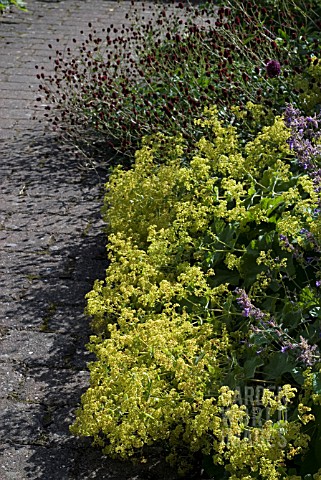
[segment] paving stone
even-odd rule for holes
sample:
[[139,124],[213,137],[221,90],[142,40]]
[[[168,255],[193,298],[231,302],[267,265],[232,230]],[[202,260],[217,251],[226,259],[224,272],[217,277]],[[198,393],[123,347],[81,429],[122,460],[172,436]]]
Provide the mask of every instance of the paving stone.
[[73,354],[75,350],[74,340],[71,336],[33,331],[14,331],[14,330],[0,340],[0,362],[7,362],[14,359],[15,361],[20,362],[29,367],[37,367],[46,365],[52,367],[63,367],[67,365],[70,358]]
[[[22,478],[32,480],[49,478],[51,479],[68,478],[68,470],[64,467],[63,456],[64,450],[62,449],[51,454],[54,458],[51,471],[50,476],[44,477],[43,469],[41,464],[36,465],[35,462],[30,463],[30,459],[37,457],[41,451],[43,456],[47,453],[48,449],[35,446],[13,446],[8,444],[3,447],[2,452],[0,451],[1,458],[0,471],[1,478],[4,480],[16,480]],[[22,472],[24,472],[25,477],[21,477]]]
[[6,300],[7,301],[2,300],[0,304],[0,329],[9,329],[13,331],[19,331],[23,330],[27,332],[31,330],[40,329],[41,331],[48,330],[43,328],[46,323],[45,320],[51,307],[50,304],[42,302],[37,305],[33,305],[32,309],[30,308],[30,304],[17,299],[11,299],[10,301]]
[[[6,92],[7,90],[16,91],[21,91],[22,86],[20,82],[16,79],[10,82],[6,82],[1,85],[1,91],[3,91],[3,95],[5,99]],[[29,86],[30,84],[28,79],[28,84],[23,86],[24,87],[28,93],[29,91]],[[31,84],[38,85],[39,81],[35,78]],[[2,109],[1,107],[1,111],[2,113]],[[27,104],[30,105],[30,104],[31,103]]]
[[[148,471],[149,465],[143,467],[145,474],[141,475],[141,469],[137,466],[133,465],[129,462],[120,462],[112,461],[105,456],[102,456],[98,449],[94,449],[84,445],[75,439],[73,446],[64,445],[62,446],[56,445],[49,448],[37,445],[21,446],[13,446],[9,444],[4,445],[3,452],[0,451],[1,458],[0,473],[2,480],[16,480],[21,478],[31,480],[88,480],[92,479],[105,480],[153,480],[170,479],[169,475],[165,476],[168,472],[165,471],[163,477],[157,476],[152,477]],[[21,472],[25,472],[26,477],[20,477]]]
[[[19,399],[29,403],[41,403],[50,406],[69,406],[73,408],[79,403],[81,395],[89,385],[89,374],[87,370],[77,371],[70,369],[50,369],[45,367],[43,368],[34,368],[28,371],[25,376],[21,374],[17,373],[17,375],[21,375],[20,379],[23,384],[23,392],[19,395]],[[11,383],[8,383],[9,392],[12,387]],[[7,372],[3,366],[3,373]],[[0,376],[2,371],[0,367]]]
[[29,404],[12,400],[0,399],[0,437],[4,443],[14,443],[22,445],[35,444],[42,444],[46,432],[42,422],[46,411],[44,406],[36,404]]
[[73,312],[69,314],[65,311],[60,311],[60,312],[52,316],[48,321],[47,325],[48,331],[58,333],[66,333],[71,331],[75,334],[82,333],[83,329],[83,325],[86,321],[89,325],[89,319],[84,315],[86,314],[81,314]]
[[[26,108],[25,110],[21,109],[20,105],[18,108],[13,108],[12,106],[10,107],[5,107],[1,108],[1,115],[2,121],[4,121],[8,119],[12,120],[13,119],[22,119],[29,118],[29,120],[32,116],[32,114],[29,109]],[[28,103],[26,103],[25,106],[28,107]]]
[[39,72],[52,73],[55,49],[78,48],[89,30],[89,20],[98,30],[113,23],[117,26],[128,23],[125,16],[130,7],[130,0],[73,0],[55,1],[27,0],[28,12],[13,11],[0,17],[0,33],[2,48],[0,54],[1,95],[0,110],[0,391],[0,480],[84,480],[88,479],[131,480],[175,480],[176,476],[160,458],[159,452],[153,454],[149,464],[133,466],[130,462],[117,462],[104,456],[99,449],[91,446],[91,439],[77,439],[70,434],[69,427],[75,417],[75,411],[89,382],[88,363],[96,358],[84,348],[91,334],[90,320],[84,313],[86,293],[90,291],[95,279],[104,278],[107,265],[105,225],[100,215],[107,172],[101,168],[84,170],[83,165],[71,149],[59,143],[55,135],[46,129],[42,109],[35,106],[39,81],[36,76]]
[[0,392],[0,399],[6,399],[15,396],[19,391],[25,380],[23,374],[16,369],[12,363],[9,362],[4,364],[0,364],[0,383],[1,387]]

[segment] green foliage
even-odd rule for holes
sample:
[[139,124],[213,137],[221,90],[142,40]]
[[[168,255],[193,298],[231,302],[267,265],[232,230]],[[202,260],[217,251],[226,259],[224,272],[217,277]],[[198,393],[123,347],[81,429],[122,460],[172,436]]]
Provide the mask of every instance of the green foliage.
[[[319,415],[320,389],[320,293],[315,283],[320,270],[320,248],[303,232],[317,230],[320,220],[319,197],[312,179],[301,168],[289,146],[290,131],[278,115],[257,134],[244,132],[247,125],[233,126],[218,119],[218,108],[205,108],[204,117],[195,124],[205,134],[196,141],[187,163],[186,144],[182,136],[169,137],[159,134],[144,139],[141,149],[137,151],[133,168],[126,171],[120,167],[115,168],[107,185],[104,216],[110,226],[109,247],[110,264],[104,281],[97,281],[88,296],[87,312],[93,316],[94,335],[88,347],[98,359],[90,364],[91,384],[84,397],[71,432],[92,437],[109,455],[127,457],[157,441],[165,442],[169,450],[169,461],[178,463],[183,474],[199,452],[209,458],[213,475],[223,470],[232,479],[266,479],[293,478],[286,474],[316,473],[321,467],[320,461],[303,455],[313,449],[320,437],[319,425],[313,421]],[[258,425],[254,420],[253,405],[237,401],[237,393],[247,388],[257,388],[258,382],[264,387],[261,399],[262,408],[268,409],[270,418]]]
[[2,0],[0,3],[0,14],[10,7],[13,6],[15,6],[22,10],[26,10],[25,3],[24,1],[20,0]]
[[321,107],[321,95],[320,91],[321,81],[321,64],[320,60],[316,56],[312,56],[310,60],[310,66],[296,78],[295,83],[296,88],[299,90],[299,101],[302,109],[304,109],[306,113],[311,114],[314,112],[319,112]]

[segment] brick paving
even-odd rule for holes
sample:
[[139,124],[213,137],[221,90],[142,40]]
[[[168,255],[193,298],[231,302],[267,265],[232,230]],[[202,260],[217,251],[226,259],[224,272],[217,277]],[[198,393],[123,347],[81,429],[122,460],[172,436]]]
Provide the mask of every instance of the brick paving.
[[84,295],[91,289],[94,279],[103,278],[106,265],[104,226],[100,216],[103,183],[106,177],[103,171],[82,170],[77,162],[52,134],[44,132],[44,125],[33,119],[37,84],[35,65],[43,65],[48,72],[53,68],[48,59],[50,52],[48,46],[59,38],[59,46],[67,46],[90,21],[97,27],[123,23],[130,1],[83,0],[47,1],[27,0],[28,13],[13,11],[0,18],[0,90],[0,375],[0,480],[21,480],[28,479],[61,480],[108,479],[113,480],[174,479],[175,475],[158,457],[159,453],[155,450],[149,462],[145,466],[113,461],[91,446],[90,440],[71,437],[68,427],[74,417],[74,410],[88,384],[87,363],[90,359],[84,347],[90,335],[89,321],[84,315]]

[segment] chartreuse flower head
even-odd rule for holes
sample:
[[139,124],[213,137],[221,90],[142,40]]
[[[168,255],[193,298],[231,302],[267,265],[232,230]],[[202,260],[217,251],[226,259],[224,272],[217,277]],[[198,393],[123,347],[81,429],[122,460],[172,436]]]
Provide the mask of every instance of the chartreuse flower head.
[[[211,457],[213,474],[233,479],[254,478],[265,480],[282,480],[292,473],[300,473],[300,462],[320,432],[314,420],[316,396],[319,391],[320,291],[316,284],[320,279],[320,267],[318,198],[313,181],[299,163],[290,147],[291,129],[283,117],[278,116],[255,135],[238,134],[244,126],[232,126],[221,121],[217,109],[208,108],[196,125],[205,132],[195,143],[190,163],[186,162],[182,136],[168,138],[158,135],[145,139],[136,156],[135,165],[130,170],[115,169],[107,184],[104,217],[109,226],[109,264],[104,281],[97,281],[88,296],[87,312],[92,316],[97,335],[91,338],[90,349],[97,357],[90,367],[90,387],[84,395],[72,430],[75,434],[91,436],[111,455],[127,458],[156,441],[166,444],[171,462],[185,459],[192,463],[199,454]],[[313,474],[321,467],[315,459]],[[184,461],[180,468],[185,472],[188,467]],[[309,366],[310,372],[305,382],[304,375]],[[244,397],[241,391],[252,392]]]

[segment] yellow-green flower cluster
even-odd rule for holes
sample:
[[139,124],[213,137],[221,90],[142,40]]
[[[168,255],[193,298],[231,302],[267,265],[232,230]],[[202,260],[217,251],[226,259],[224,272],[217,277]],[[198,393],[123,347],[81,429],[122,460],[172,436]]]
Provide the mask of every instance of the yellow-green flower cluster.
[[[110,227],[109,246],[109,264],[105,281],[97,281],[88,296],[87,312],[92,316],[97,335],[91,338],[89,347],[98,359],[90,365],[90,387],[84,395],[72,431],[78,435],[93,436],[109,455],[128,457],[144,446],[160,440],[167,440],[171,448],[170,459],[177,459],[182,445],[192,452],[200,451],[213,457],[215,463],[224,465],[231,479],[260,478],[268,480],[281,479],[286,461],[305,450],[309,437],[301,431],[302,425],[313,419],[310,412],[301,409],[292,421],[267,421],[260,427],[249,427],[246,408],[236,404],[234,391],[225,386],[225,379],[237,362],[235,352],[246,332],[230,335],[224,321],[225,313],[243,318],[231,305],[233,295],[229,274],[238,275],[238,282],[253,273],[247,271],[246,260],[258,249],[253,262],[254,276],[249,291],[259,297],[288,265],[289,254],[284,247],[284,258],[276,257],[273,250],[256,247],[267,228],[266,238],[274,245],[280,233],[295,239],[311,220],[317,201],[311,181],[304,175],[298,178],[290,167],[291,154],[287,141],[291,135],[280,117],[244,146],[239,140],[237,129],[220,121],[216,109],[206,109],[205,117],[197,123],[209,133],[196,143],[193,157],[187,166],[183,161],[184,143],[181,137],[166,138],[161,135],[146,139],[137,154],[134,167],[127,171],[116,167],[107,185],[104,214]],[[290,404],[295,394],[291,386],[285,386],[277,396],[266,390],[263,403],[274,413],[284,407],[284,398]],[[260,238],[246,243],[247,236],[255,226],[260,232]],[[223,268],[228,274],[220,281]]]
[[299,91],[298,97],[298,101],[301,107],[308,113],[313,112],[316,106],[319,106],[321,103],[321,92],[319,87],[321,79],[321,64],[320,59],[312,55],[311,59],[310,66],[305,69],[304,73],[300,74],[295,77],[294,85]]
[[[175,426],[193,423],[203,410],[203,405],[209,385],[220,383],[221,369],[229,350],[229,342],[226,332],[217,332],[209,323],[198,326],[193,325],[186,314],[176,314],[172,309],[165,309],[162,313],[149,315],[142,324],[138,319],[134,319],[134,325],[125,329],[117,329],[115,325],[109,325],[110,337],[102,341],[99,337],[91,337],[91,350],[97,355],[97,361],[90,364],[91,378],[91,386],[83,396],[82,405],[72,431],[80,435],[93,436],[98,444],[105,445],[104,451],[109,454],[125,457],[133,454],[135,450],[154,441],[171,438]],[[106,443],[101,440],[101,432],[109,439]],[[217,406],[211,412],[217,411]]]

